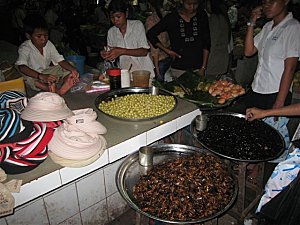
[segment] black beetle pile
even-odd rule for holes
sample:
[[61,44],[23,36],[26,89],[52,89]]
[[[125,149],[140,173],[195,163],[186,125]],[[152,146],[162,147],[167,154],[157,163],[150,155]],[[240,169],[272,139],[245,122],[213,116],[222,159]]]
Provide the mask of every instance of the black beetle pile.
[[244,160],[259,160],[263,161],[263,160],[276,158],[280,152],[285,148],[280,134],[274,129],[262,121],[258,120],[251,122],[245,120],[245,119],[230,115],[213,115],[209,117],[209,122],[207,123],[207,127],[204,131],[198,132],[197,137],[198,141],[211,150],[223,156],[229,157],[233,159]]

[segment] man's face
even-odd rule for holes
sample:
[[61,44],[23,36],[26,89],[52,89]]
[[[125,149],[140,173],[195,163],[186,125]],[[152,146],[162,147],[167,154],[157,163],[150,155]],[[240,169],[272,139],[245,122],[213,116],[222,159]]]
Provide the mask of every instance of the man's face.
[[48,38],[48,32],[47,30],[39,29],[35,29],[33,33],[30,37],[31,40],[34,45],[38,48],[46,47],[44,46],[47,44],[49,36]]
[[184,10],[188,13],[191,14],[196,13],[197,9],[199,5],[198,0],[183,0],[182,2]]
[[120,28],[126,24],[126,13],[122,12],[114,12],[116,13],[111,13],[110,16],[111,21],[116,27]]

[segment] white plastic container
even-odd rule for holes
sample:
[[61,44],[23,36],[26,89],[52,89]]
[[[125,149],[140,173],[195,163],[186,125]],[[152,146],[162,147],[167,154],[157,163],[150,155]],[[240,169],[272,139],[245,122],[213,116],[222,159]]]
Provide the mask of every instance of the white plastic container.
[[130,74],[128,70],[126,69],[122,69],[121,72],[121,86],[122,88],[129,87],[130,87]]

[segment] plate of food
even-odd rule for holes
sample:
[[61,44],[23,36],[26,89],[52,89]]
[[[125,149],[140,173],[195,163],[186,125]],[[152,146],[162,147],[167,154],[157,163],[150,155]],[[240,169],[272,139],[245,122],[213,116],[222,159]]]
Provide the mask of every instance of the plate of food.
[[210,81],[206,80],[204,76],[200,76],[200,75],[194,72],[187,71],[182,75],[178,78],[172,81],[173,82],[163,83],[155,81],[154,85],[155,85],[169,93],[191,102],[197,105],[202,110],[206,110],[222,108],[228,106],[238,97],[245,94],[245,90],[242,86],[227,80],[220,80]]
[[238,188],[237,180],[233,173],[232,169],[220,158],[207,152],[206,150],[190,146],[178,144],[160,144],[151,146],[153,150],[153,167],[144,167],[139,164],[139,153],[135,152],[127,157],[120,166],[116,174],[116,179],[117,187],[121,195],[129,204],[133,209],[148,217],[162,222],[176,224],[186,224],[203,223],[216,217],[229,210],[232,205],[236,200]]
[[280,133],[274,128],[261,120],[257,120],[250,122],[245,119],[245,115],[236,113],[224,112],[207,114],[206,114],[208,118],[206,128],[201,131],[197,131],[196,129],[195,118],[190,125],[191,132],[199,143],[208,150],[220,156],[231,160],[254,163],[274,160],[282,154],[285,148],[285,143]]
[[112,90],[101,94],[96,98],[95,102],[96,108],[105,114],[111,117],[122,120],[131,121],[143,121],[158,118],[167,114],[174,110],[177,104],[177,99],[172,95],[161,90],[158,91],[158,94],[152,94],[151,88],[131,87],[127,87],[129,88],[124,88]]

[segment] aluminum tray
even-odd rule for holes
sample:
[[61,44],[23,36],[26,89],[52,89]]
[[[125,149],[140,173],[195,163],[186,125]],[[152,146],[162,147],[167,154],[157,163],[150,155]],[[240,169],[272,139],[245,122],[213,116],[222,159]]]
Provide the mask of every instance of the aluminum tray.
[[[208,217],[199,218],[199,219],[191,221],[172,221],[166,220],[159,218],[154,215],[149,214],[141,210],[138,205],[133,196],[133,187],[138,181],[141,175],[144,175],[147,171],[147,167],[140,166],[139,161],[139,156],[138,151],[126,157],[120,166],[116,174],[116,181],[117,187],[121,195],[133,209],[146,216],[153,219],[164,222],[168,223],[177,224],[182,224],[201,223],[215,218],[224,213],[231,207],[235,200],[237,196],[238,190],[238,184],[232,170],[228,166],[229,173],[233,179],[234,185],[234,191],[232,195],[232,199],[224,209]],[[193,154],[203,154],[206,150],[190,146],[178,144],[161,144],[152,146],[154,150],[153,162],[154,166],[161,163],[166,160],[179,157],[183,155],[187,156]]]
[[[278,135],[278,141],[282,146],[281,150],[279,151],[275,154],[273,156],[261,159],[245,159],[237,158],[222,154],[216,149],[211,149],[207,144],[202,142],[203,141],[198,140],[197,135],[197,134],[202,131],[197,131],[195,127],[195,118],[194,118],[190,125],[190,131],[191,133],[198,142],[200,144],[205,148],[211,152],[219,156],[223,157],[227,159],[236,161],[254,163],[270,161],[275,159],[282,155],[285,149],[285,144],[284,140],[282,136],[276,129],[260,120],[257,120],[269,127],[273,130],[275,130]],[[245,115],[236,113],[224,112],[216,112],[212,113],[207,113],[208,117],[211,115],[228,115],[240,118],[245,118]],[[258,132],[257,135],[261,135]],[[253,151],[257,151],[254,148]],[[209,126],[209,123],[206,125]]]
[[[125,118],[113,116],[106,113],[99,109],[99,104],[103,101],[109,101],[118,96],[124,96],[130,94],[135,94],[150,93],[150,89],[148,88],[134,87],[127,87],[129,88],[124,88],[112,90],[101,94],[95,99],[95,105],[97,109],[106,115],[116,119],[128,121],[146,121],[159,118],[160,117],[164,116],[171,112],[175,109],[177,105],[177,101],[176,97],[174,97],[175,101],[175,105],[173,109],[166,113],[158,116],[146,118]],[[165,95],[172,96],[172,95],[160,89],[159,90],[159,95]]]

